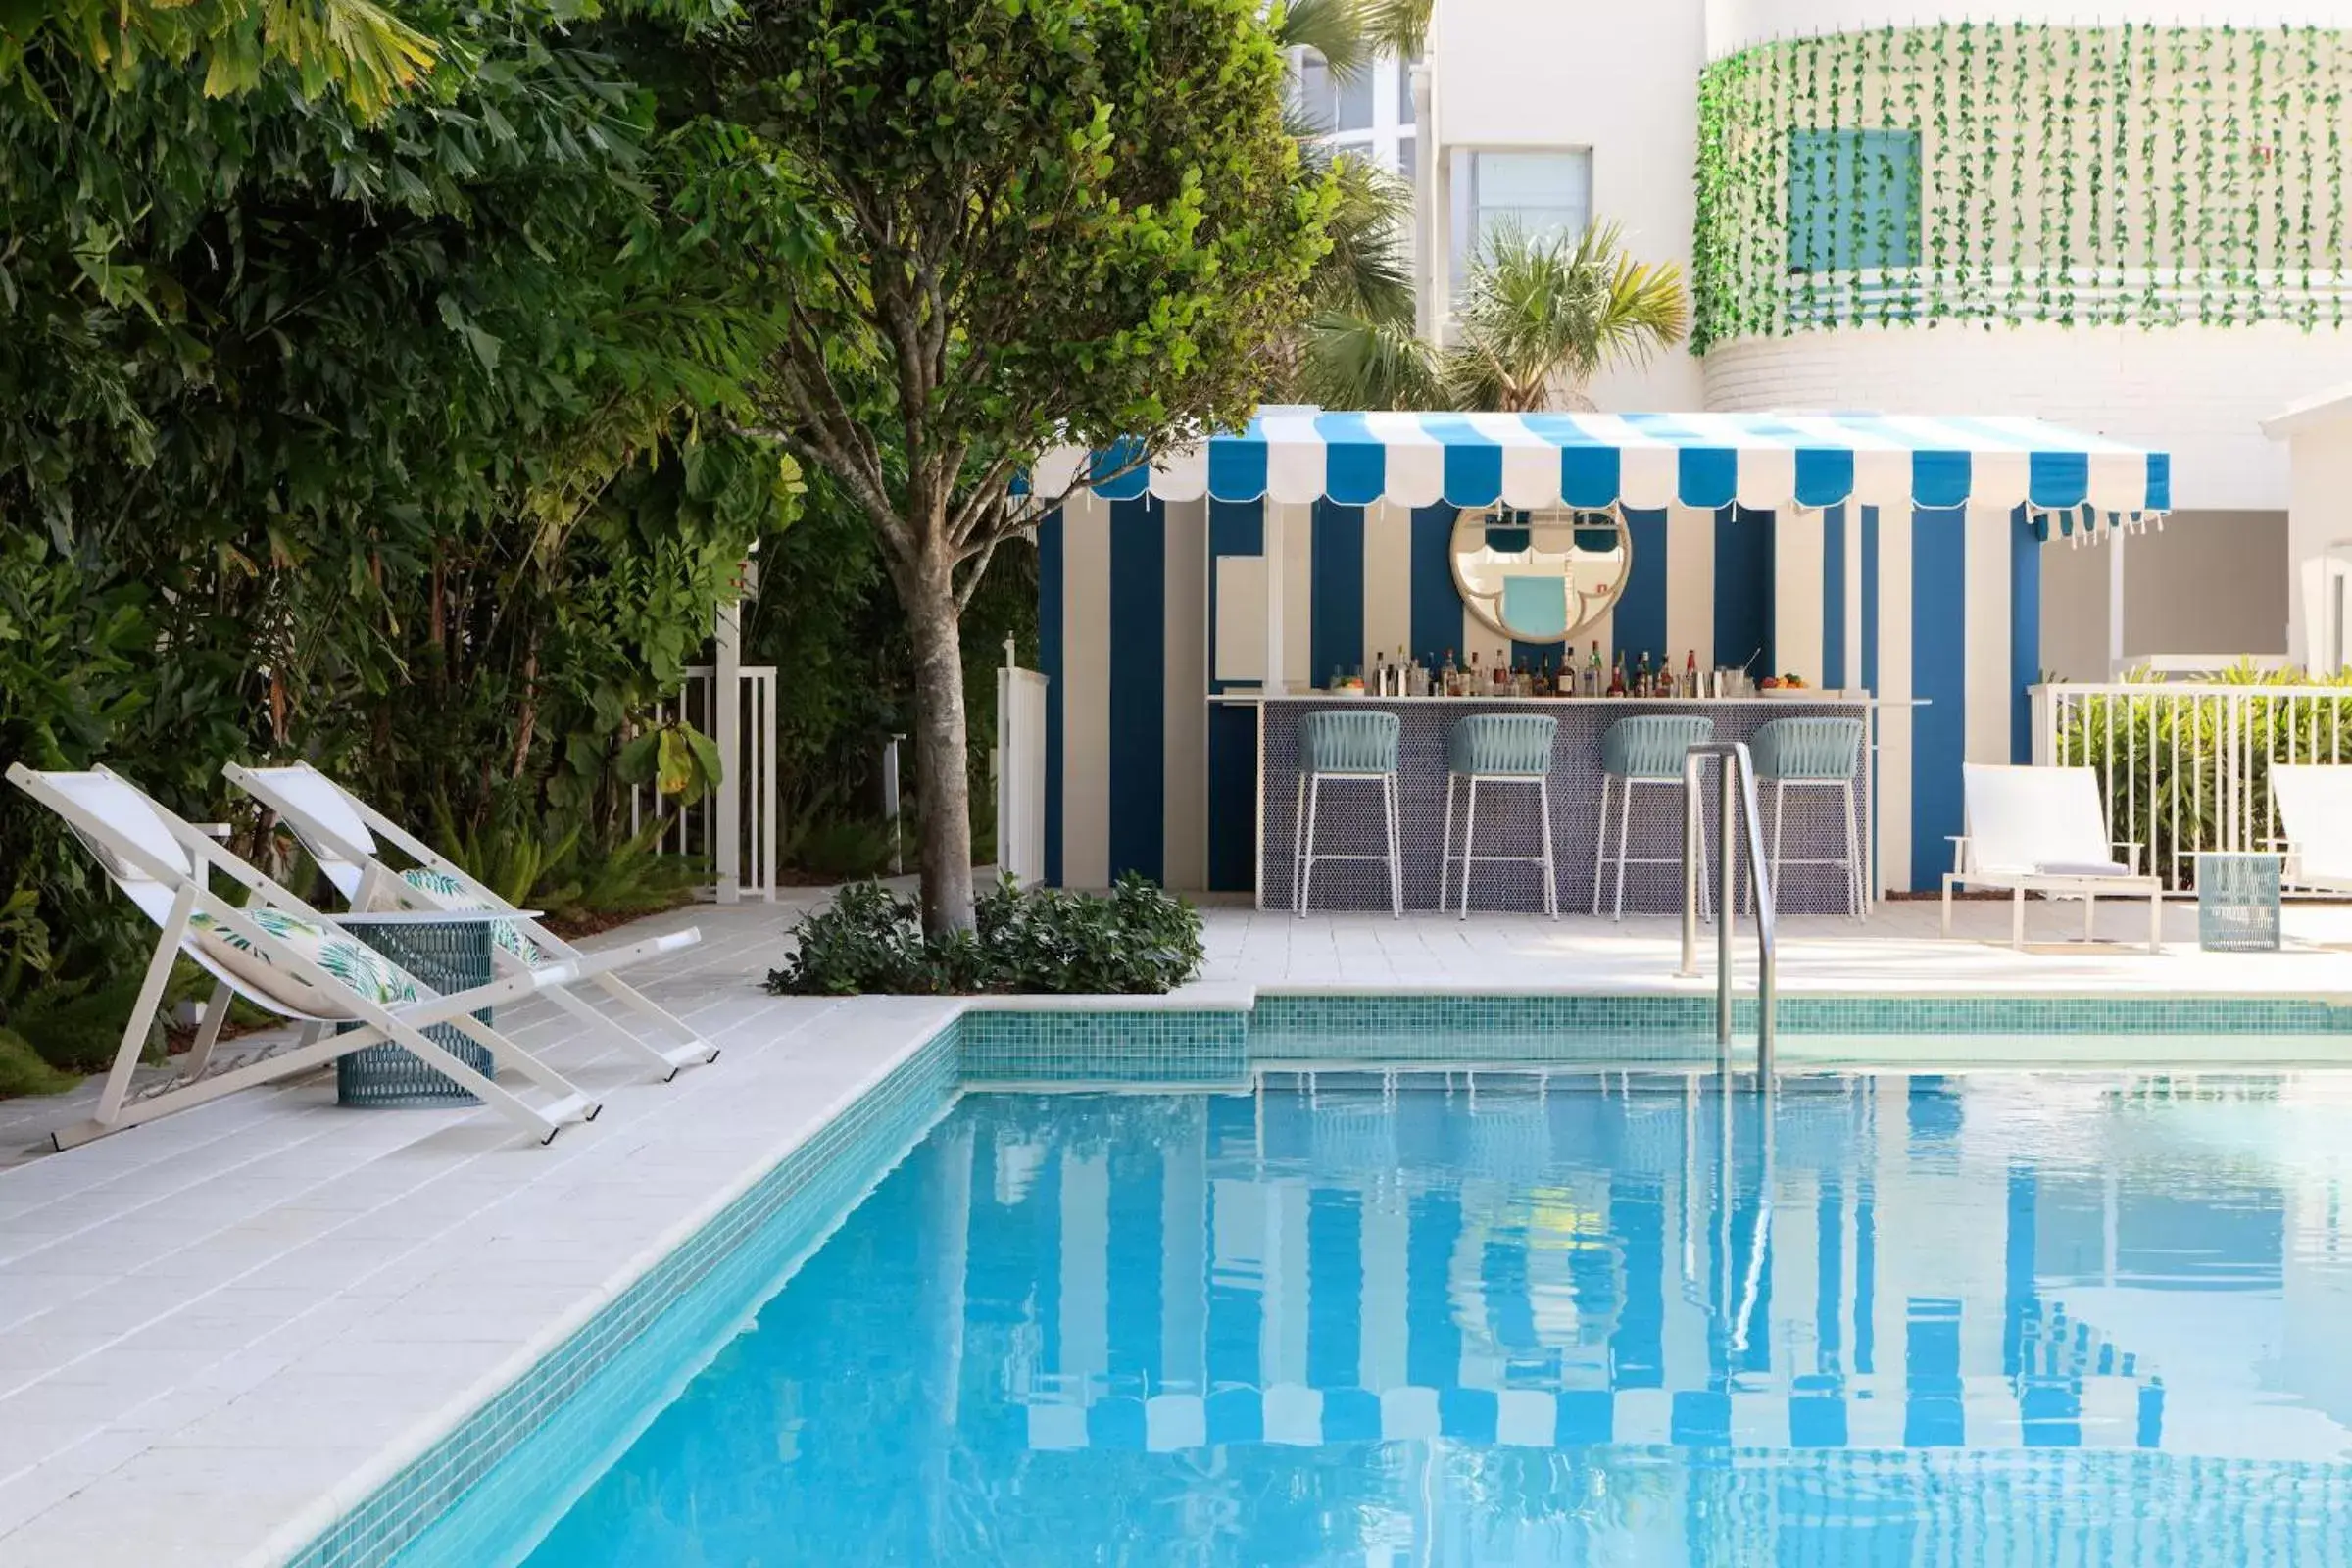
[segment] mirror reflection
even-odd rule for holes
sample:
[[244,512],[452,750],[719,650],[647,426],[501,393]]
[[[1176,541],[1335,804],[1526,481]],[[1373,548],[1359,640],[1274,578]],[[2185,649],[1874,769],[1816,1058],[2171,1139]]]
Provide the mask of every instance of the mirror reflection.
[[1459,514],[1452,537],[1451,558],[1456,586],[1465,604],[1487,626],[1521,643],[1565,642],[1607,611],[1623,593],[1631,568],[1630,539],[1623,519],[1615,511],[1466,509]]

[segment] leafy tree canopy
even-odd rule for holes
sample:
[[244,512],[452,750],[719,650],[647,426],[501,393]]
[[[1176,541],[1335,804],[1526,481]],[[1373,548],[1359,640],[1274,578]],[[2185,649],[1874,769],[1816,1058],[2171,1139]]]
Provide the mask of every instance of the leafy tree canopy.
[[784,335],[762,387],[768,421],[796,451],[827,469],[872,521],[909,622],[921,687],[917,730],[927,924],[968,925],[971,903],[956,617],[1001,540],[1028,529],[1058,497],[1017,495],[1014,477],[1056,442],[1128,442],[1129,460],[1248,416],[1264,385],[1265,353],[1295,325],[1334,196],[1328,178],[1305,178],[1283,123],[1283,62],[1254,0],[756,0],[710,46],[711,98],[745,139],[735,180],[778,192],[766,209],[778,234],[746,234],[760,265],[776,265]]

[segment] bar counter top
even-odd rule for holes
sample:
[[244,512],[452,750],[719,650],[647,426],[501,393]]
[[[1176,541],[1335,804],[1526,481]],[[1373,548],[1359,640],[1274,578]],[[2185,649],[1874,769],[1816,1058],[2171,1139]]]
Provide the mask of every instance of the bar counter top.
[[1570,707],[1771,707],[1837,706],[1860,709],[1926,706],[1929,698],[1884,699],[1865,693],[1849,693],[1807,687],[1786,688],[1740,697],[1515,696],[1384,696],[1362,692],[1306,691],[1272,694],[1249,691],[1208,694],[1208,703],[1252,706],[1283,704],[1367,702],[1386,705],[1487,707],[1522,706],[1543,710]]

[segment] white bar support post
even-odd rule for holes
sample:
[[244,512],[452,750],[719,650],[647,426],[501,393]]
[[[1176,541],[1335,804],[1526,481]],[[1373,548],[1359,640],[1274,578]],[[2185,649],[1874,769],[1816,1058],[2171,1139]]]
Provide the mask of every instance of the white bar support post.
[[720,759],[722,773],[713,801],[713,858],[718,903],[738,903],[741,891],[741,814],[744,784],[742,715],[740,601],[726,601],[716,606],[714,629],[715,667],[712,694],[713,740]]
[[1281,696],[1287,689],[1285,607],[1286,587],[1286,526],[1290,507],[1269,497],[1262,504],[1262,552],[1265,569],[1266,644],[1261,691],[1268,696]]

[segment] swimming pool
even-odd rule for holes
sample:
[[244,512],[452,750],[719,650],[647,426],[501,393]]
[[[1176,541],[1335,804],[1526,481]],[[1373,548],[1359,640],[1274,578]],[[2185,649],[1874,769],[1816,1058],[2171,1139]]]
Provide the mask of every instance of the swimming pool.
[[1725,1096],[1703,1071],[1267,1072],[1254,1093],[966,1094],[808,1256],[729,1286],[616,1426],[499,1467],[403,1561],[526,1562],[534,1567],[758,1563],[2324,1563],[2352,1556],[2352,1280],[2341,1199],[2352,1168],[2352,1078],[2332,1074],[1815,1073]]

